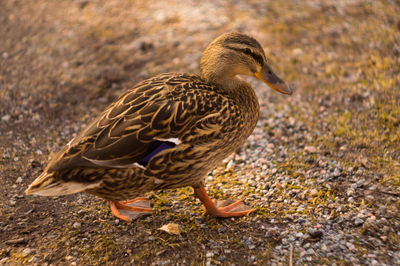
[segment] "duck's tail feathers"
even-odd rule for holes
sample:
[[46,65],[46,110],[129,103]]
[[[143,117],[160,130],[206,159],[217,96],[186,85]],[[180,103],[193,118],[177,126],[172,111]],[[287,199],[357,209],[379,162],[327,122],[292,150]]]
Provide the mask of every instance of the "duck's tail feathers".
[[56,175],[57,172],[53,172],[47,173],[45,170],[40,176],[35,179],[32,183],[25,191],[26,195],[32,194],[44,196],[59,196],[71,194],[80,192],[100,186],[100,182],[92,183],[85,183],[74,181],[66,181]]

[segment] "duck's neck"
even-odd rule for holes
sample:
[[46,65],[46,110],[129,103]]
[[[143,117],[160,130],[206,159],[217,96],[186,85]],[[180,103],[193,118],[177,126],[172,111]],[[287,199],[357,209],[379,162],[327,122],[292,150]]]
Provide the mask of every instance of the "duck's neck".
[[257,97],[254,90],[249,83],[239,77],[232,75],[226,75],[221,76],[213,76],[203,77],[207,83],[211,84],[217,87],[221,91],[225,94],[230,96],[230,98],[236,100],[241,108],[245,109],[244,112],[246,116],[249,115],[248,119],[256,122],[258,118],[259,110],[259,105]]
[[238,88],[243,86],[244,81],[236,76],[241,71],[238,71],[238,67],[227,63],[227,59],[223,56],[219,50],[215,51],[215,49],[209,47],[203,54],[200,63],[201,75],[204,80],[210,84],[212,84],[228,92],[233,91]]
[[226,75],[221,76],[214,73],[213,74],[207,75],[203,75],[203,77],[207,83],[214,85],[219,88],[225,91],[229,92],[233,92],[237,90],[237,89],[245,86],[248,85],[244,80],[240,78],[233,75]]

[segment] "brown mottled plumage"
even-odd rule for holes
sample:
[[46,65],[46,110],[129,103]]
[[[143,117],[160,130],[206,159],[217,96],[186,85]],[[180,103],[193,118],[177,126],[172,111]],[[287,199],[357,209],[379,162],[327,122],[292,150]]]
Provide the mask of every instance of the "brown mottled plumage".
[[[217,38],[205,51],[201,61],[202,77],[194,75],[170,73],[162,74],[142,82],[126,92],[103,112],[84,130],[58,153],[50,162],[41,176],[36,179],[27,190],[27,194],[51,195],[62,195],[84,191],[114,202],[140,196],[149,191],[187,186],[193,186],[197,195],[204,202],[197,189],[204,188],[204,177],[226,157],[243,144],[256,126],[259,113],[259,105],[254,91],[248,83],[236,76],[237,74],[252,75],[266,82],[274,89],[287,94],[291,92],[284,84],[270,69],[262,48],[254,38],[238,33],[228,33]],[[242,215],[251,211],[247,210]]]

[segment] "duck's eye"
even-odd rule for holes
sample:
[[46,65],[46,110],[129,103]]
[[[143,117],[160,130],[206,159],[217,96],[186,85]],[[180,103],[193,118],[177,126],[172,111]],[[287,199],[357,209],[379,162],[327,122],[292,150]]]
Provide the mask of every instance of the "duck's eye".
[[244,52],[248,54],[252,54],[252,52],[250,48],[246,48],[245,47]]

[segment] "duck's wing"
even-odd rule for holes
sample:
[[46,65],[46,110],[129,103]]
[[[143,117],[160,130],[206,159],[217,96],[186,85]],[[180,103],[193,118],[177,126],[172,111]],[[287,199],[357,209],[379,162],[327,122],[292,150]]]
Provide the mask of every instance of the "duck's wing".
[[164,74],[145,81],[128,91],[112,104],[80,134],[60,151],[49,164],[45,171],[50,172],[66,169],[85,166],[90,167],[107,167],[112,168],[143,167],[155,153],[167,148],[171,148],[180,143],[182,136],[187,132],[208,134],[204,130],[214,131],[219,130],[217,125],[210,127],[198,121],[210,121],[209,116],[220,112],[221,104],[228,99],[215,92],[197,76],[170,74]]

